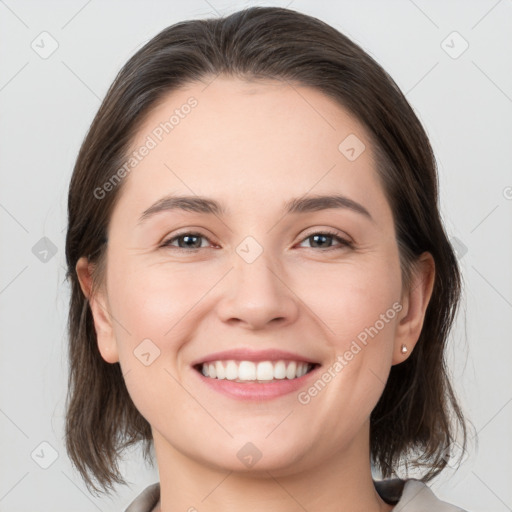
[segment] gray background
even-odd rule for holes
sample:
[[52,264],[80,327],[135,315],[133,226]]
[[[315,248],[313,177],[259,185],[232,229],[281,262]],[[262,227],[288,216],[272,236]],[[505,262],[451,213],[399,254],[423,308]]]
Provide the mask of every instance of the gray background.
[[[512,171],[512,69],[512,0],[452,1],[402,0],[386,1],[319,1],[251,2],[211,0],[178,1],[28,1],[0,0],[0,120],[1,154],[0,218],[2,233],[0,276],[1,353],[0,366],[0,511],[56,510],[121,511],[145,486],[159,479],[156,471],[144,467],[137,449],[128,454],[122,468],[132,487],[120,487],[116,498],[92,497],[69,462],[62,442],[65,397],[67,387],[66,322],[68,290],[65,280],[64,246],[67,186],[80,143],[114,75],[134,51],[163,28],[183,19],[223,15],[249,5],[279,5],[314,15],[345,33],[375,57],[398,83],[427,129],[439,163],[442,213],[451,238],[458,250],[465,283],[465,299],[448,354],[457,392],[478,436],[478,448],[473,438],[468,456],[457,472],[450,468],[431,484],[437,495],[471,511],[512,511],[512,472],[509,462],[512,455],[512,346],[510,335],[512,324]],[[55,40],[59,46],[50,56],[40,54],[51,50]]]

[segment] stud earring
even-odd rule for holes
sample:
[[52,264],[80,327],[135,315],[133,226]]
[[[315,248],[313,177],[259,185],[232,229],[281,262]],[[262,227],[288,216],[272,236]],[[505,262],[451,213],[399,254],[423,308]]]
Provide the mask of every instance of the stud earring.
[[404,344],[402,344],[400,350],[402,354],[406,354],[408,351],[407,346]]

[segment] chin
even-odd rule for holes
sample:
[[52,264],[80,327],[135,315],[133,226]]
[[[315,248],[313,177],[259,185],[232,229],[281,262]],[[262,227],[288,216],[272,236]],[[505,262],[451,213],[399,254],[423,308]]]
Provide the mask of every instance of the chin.
[[[216,442],[202,450],[200,455],[196,454],[196,459],[206,465],[222,471],[230,471],[268,478],[269,474],[282,476],[296,473],[305,468],[307,453],[312,453],[304,439],[298,434],[293,436],[288,433],[283,437],[272,434],[268,437],[268,430],[259,434],[253,431],[251,435],[236,436],[232,439]],[[214,456],[205,458],[204,453],[212,454]]]

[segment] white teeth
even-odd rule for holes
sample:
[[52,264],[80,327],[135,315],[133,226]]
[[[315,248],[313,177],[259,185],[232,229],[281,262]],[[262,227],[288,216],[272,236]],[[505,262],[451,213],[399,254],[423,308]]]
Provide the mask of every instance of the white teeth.
[[[256,366],[254,362],[248,361],[241,361],[238,366],[238,375],[232,380],[236,380],[237,377],[240,380],[256,380]],[[229,361],[232,362],[236,364],[234,361]]]
[[277,379],[284,379],[286,376],[286,365],[284,361],[278,361],[274,366],[274,378]]
[[266,381],[299,378],[306,374],[313,366],[307,363],[294,361],[286,362],[282,360],[276,361],[261,361],[257,363],[250,361],[239,361],[229,360],[227,361],[214,361],[202,364],[201,372],[205,377],[230,380],[231,381]]
[[272,380],[274,377],[273,364],[269,361],[264,361],[266,362],[262,362],[258,363],[257,368],[257,380]]
[[215,364],[216,375],[217,379],[224,379],[225,377],[225,369],[221,362],[217,361]]
[[226,379],[230,380],[234,380],[238,378],[238,368],[237,364],[233,361],[228,361],[226,367]]
[[293,379],[297,374],[297,366],[295,362],[290,362],[287,368],[286,373],[286,377],[289,379]]

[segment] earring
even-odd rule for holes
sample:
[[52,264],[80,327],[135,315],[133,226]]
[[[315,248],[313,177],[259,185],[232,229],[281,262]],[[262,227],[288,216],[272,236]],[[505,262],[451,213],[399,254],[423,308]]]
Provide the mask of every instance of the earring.
[[407,346],[404,344],[402,344],[400,350],[402,354],[406,354],[408,351]]

